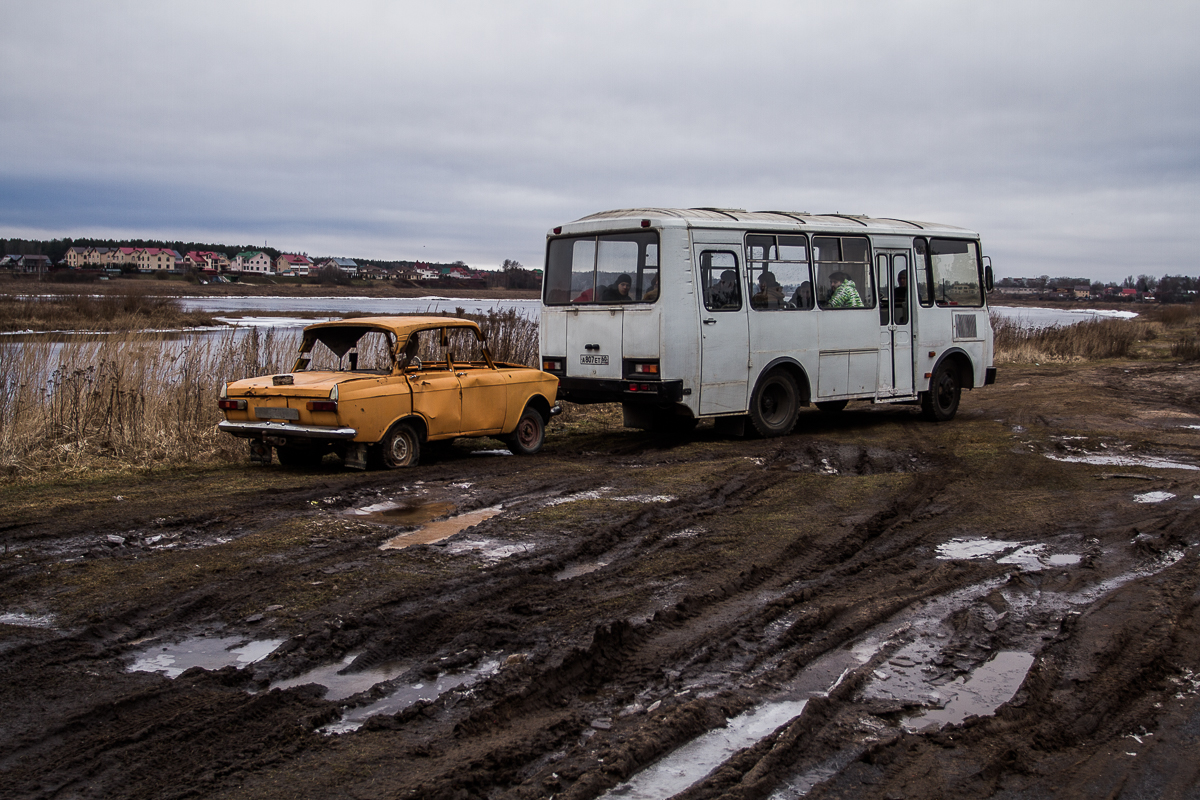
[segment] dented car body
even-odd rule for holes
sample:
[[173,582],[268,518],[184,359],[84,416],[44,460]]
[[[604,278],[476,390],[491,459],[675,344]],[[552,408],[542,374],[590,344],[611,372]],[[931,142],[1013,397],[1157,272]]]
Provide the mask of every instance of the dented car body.
[[220,393],[219,406],[225,416],[218,429],[250,441],[251,461],[270,463],[273,447],[283,465],[313,464],[328,453],[336,453],[348,467],[362,469],[371,461],[391,469],[416,464],[423,444],[459,437],[492,436],[503,439],[514,454],[532,454],[541,449],[546,422],[561,408],[556,403],[557,377],[523,365],[493,361],[477,323],[447,316],[358,317],[307,326],[292,372],[228,382]]

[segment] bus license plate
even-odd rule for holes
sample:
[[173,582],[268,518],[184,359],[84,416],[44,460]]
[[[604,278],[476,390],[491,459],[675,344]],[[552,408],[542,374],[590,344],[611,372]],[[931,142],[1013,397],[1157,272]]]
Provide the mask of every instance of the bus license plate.
[[609,355],[590,355],[580,354],[580,361],[581,365],[609,365]]

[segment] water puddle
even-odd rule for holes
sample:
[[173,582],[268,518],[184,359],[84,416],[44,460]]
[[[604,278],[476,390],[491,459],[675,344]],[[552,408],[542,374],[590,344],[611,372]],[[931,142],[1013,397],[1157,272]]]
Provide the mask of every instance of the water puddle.
[[601,797],[627,800],[664,800],[681,792],[701,780],[735,753],[758,742],[803,713],[807,699],[766,704],[750,710],[729,720],[724,728],[714,729],[680,747],[627,781],[613,788]]
[[769,796],[767,800],[795,800],[808,794],[815,786],[836,776],[865,751],[866,747],[858,746],[840,750],[817,766],[801,774],[787,780]]
[[598,562],[593,562],[583,563],[567,567],[555,574],[554,579],[557,581],[569,580],[595,571],[608,565],[608,562]]
[[1077,456],[1071,456],[1052,454],[1047,454],[1047,458],[1062,462],[1081,463],[1097,465],[1124,466],[1139,466],[1157,469],[1177,469],[1199,471],[1200,467],[1194,465],[1152,457],[1137,457],[1122,455],[1085,454]]
[[492,561],[497,561],[514,555],[528,553],[535,549],[533,544],[517,543],[485,538],[466,538],[460,541],[449,544],[446,548],[447,552],[453,555],[473,555]]
[[1154,491],[1135,495],[1133,502],[1150,504],[1163,502],[1175,498],[1176,495],[1163,491]]
[[1029,544],[990,539],[983,537],[975,539],[957,538],[937,546],[937,558],[941,560],[975,560],[1005,554],[996,559],[997,563],[1016,567],[1025,571],[1037,571],[1052,567],[1065,567],[1079,564],[1083,558],[1077,554],[1049,554],[1045,552],[1047,546],[1043,543]]
[[21,627],[44,628],[52,628],[54,625],[54,618],[50,615],[38,615],[16,612],[0,613],[0,624],[4,624]]
[[371,716],[395,714],[419,701],[432,701],[452,689],[468,687],[483,679],[496,674],[500,667],[500,660],[488,660],[471,670],[457,673],[440,675],[436,680],[402,687],[385,697],[369,705],[347,709],[340,720],[321,727],[319,731],[327,736],[357,731]]
[[544,504],[546,506],[555,506],[567,503],[585,500],[592,500],[599,499],[607,492],[612,491],[613,487],[606,486],[595,490],[584,491],[558,497],[548,499]]
[[386,664],[347,674],[341,674],[354,660],[360,654],[354,653],[348,655],[340,662],[315,668],[299,676],[275,682],[270,685],[270,689],[282,689],[309,684],[317,684],[326,688],[324,699],[332,701],[340,700],[367,690],[378,684],[395,678],[404,672],[404,667],[397,664]]
[[1000,651],[994,658],[983,664],[969,674],[939,688],[939,692],[948,699],[943,707],[930,709],[912,717],[905,718],[902,723],[908,731],[919,732],[937,730],[947,725],[960,723],[971,715],[982,716],[989,715],[1015,695],[1034,661],[1033,655],[1022,651]]
[[449,502],[421,503],[403,503],[388,501],[350,510],[348,514],[366,521],[398,526],[415,526],[422,525],[434,519],[449,514],[455,510],[454,504]]
[[283,640],[248,641],[239,637],[197,637],[177,643],[151,646],[139,653],[127,671],[159,672],[171,678],[177,677],[188,669],[198,666],[210,670],[215,670],[230,666],[243,667],[264,659],[281,644]]
[[[502,506],[493,506],[454,516],[435,522],[431,522],[416,531],[400,534],[389,539],[380,546],[380,550],[401,549],[418,544],[428,544],[441,541],[499,514],[502,510]],[[439,506],[444,505],[454,507],[450,504],[429,504]]]

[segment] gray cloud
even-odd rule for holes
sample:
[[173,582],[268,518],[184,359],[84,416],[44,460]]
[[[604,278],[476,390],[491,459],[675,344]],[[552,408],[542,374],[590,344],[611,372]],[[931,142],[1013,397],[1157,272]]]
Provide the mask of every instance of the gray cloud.
[[1001,275],[1078,273],[1108,280],[1139,273],[1196,272],[1185,237],[1200,194],[1196,145],[1200,138],[1195,76],[1200,58],[1191,40],[1200,12],[1190,4],[881,2],[724,4],[688,2],[577,4],[452,2],[101,3],[3,1],[7,45],[0,49],[0,235],[128,235],[258,242],[314,253],[464,261],[486,267],[509,257],[538,265],[547,228],[596,210],[642,205],[703,205],[865,213],[949,222],[980,231]]

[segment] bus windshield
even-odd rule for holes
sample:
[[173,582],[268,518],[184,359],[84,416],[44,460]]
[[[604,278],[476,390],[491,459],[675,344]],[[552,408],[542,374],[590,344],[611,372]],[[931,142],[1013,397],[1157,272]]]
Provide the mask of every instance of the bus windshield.
[[548,305],[611,304],[616,303],[653,303],[658,299],[659,241],[657,231],[636,232],[553,239],[549,242],[544,283],[544,302]]

